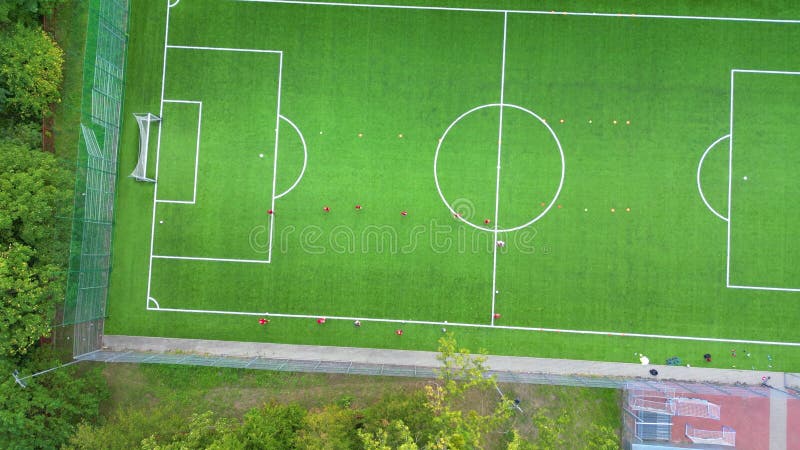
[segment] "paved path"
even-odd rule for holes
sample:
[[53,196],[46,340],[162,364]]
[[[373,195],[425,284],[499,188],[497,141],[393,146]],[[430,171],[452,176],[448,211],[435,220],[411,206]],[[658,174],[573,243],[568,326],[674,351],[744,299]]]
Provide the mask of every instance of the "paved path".
[[783,382],[784,377],[772,378],[769,384],[775,388],[770,393],[769,437],[770,435],[769,450],[785,450],[787,447],[787,397],[782,391],[785,387]]
[[[177,351],[207,355],[245,357],[257,357],[304,360],[334,361],[427,367],[436,367],[440,365],[436,358],[436,352],[297,345],[206,340],[107,335],[103,339],[104,348],[116,351],[128,350],[163,353]],[[658,379],[692,382],[709,382],[725,384],[743,383],[753,385],[760,385],[762,376],[771,376],[773,380],[783,379],[783,374],[776,372],[758,372],[746,370],[715,369],[696,367],[651,365],[646,367],[638,364],[543,358],[498,356],[488,356],[487,366],[493,370],[523,373],[540,373],[554,375],[573,375],[628,378],[650,377],[648,370],[655,367],[659,372]]]

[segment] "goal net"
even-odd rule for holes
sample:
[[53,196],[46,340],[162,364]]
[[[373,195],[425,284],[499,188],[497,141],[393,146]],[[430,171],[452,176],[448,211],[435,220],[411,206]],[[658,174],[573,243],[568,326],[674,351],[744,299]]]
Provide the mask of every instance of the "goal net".
[[147,169],[147,163],[150,135],[150,124],[154,122],[160,122],[161,118],[151,113],[141,114],[143,113],[134,113],[139,128],[140,136],[140,141],[138,159],[137,165],[130,176],[138,181],[155,182],[156,179],[148,178],[146,173]]

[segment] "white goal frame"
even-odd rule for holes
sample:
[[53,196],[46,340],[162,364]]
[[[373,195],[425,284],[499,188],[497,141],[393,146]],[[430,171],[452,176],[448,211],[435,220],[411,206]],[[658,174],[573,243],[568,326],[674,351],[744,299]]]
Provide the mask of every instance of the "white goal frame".
[[157,181],[153,178],[149,178],[146,176],[150,131],[150,124],[156,122],[160,124],[161,120],[159,116],[149,113],[134,113],[139,129],[140,140],[138,158],[137,164],[130,176],[137,181],[150,182],[154,183]]

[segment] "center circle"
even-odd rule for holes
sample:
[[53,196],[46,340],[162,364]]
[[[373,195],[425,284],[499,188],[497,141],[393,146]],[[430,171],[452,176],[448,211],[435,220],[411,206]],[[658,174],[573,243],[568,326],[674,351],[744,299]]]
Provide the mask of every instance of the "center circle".
[[[528,227],[543,217],[555,204],[563,186],[565,175],[565,161],[563,149],[557,135],[547,122],[535,113],[523,107],[507,103],[493,103],[475,107],[462,114],[451,123],[445,130],[438,142],[434,158],[434,178],[438,194],[449,211],[460,221],[476,229],[489,232],[512,232]],[[525,113],[537,123],[543,125],[549,135],[553,140],[558,150],[560,161],[560,179],[554,194],[543,210],[525,222],[512,227],[500,228],[496,222],[493,226],[483,223],[478,224],[470,221],[471,217],[462,217],[454,206],[454,203],[448,200],[443,191],[439,171],[439,164],[443,145],[450,134],[462,120],[466,119],[471,115],[488,108],[502,108]],[[498,163],[503,149],[502,139],[495,139],[494,144],[498,153],[494,153]],[[495,193],[495,202],[499,205],[500,181],[495,175],[497,189]],[[496,138],[500,137],[500,130],[495,127]],[[500,165],[499,176],[503,176],[502,165]],[[528,200],[532,203],[536,201],[535,197]],[[509,134],[505,128],[503,135]],[[498,121],[497,125],[504,125]],[[497,117],[502,117],[499,112]]]

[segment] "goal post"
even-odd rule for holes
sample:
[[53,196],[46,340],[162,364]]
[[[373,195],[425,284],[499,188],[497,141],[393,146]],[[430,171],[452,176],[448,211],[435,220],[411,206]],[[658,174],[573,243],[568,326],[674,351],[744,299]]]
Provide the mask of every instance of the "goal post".
[[146,173],[147,169],[147,163],[151,123],[156,122],[160,122],[161,118],[151,113],[133,113],[138,125],[140,138],[138,158],[137,164],[130,176],[137,181],[152,182],[157,181],[152,178],[148,178]]

